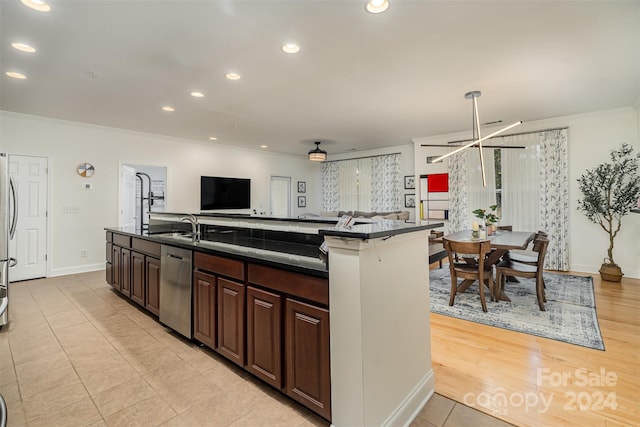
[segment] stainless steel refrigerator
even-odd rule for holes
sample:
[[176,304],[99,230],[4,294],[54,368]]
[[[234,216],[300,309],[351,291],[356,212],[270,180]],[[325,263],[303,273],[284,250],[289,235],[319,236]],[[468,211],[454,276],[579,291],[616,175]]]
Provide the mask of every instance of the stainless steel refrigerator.
[[17,260],[9,256],[9,240],[14,238],[17,220],[18,207],[15,184],[9,173],[9,168],[8,155],[5,153],[0,153],[0,327],[8,323],[9,305],[9,268],[17,264]]

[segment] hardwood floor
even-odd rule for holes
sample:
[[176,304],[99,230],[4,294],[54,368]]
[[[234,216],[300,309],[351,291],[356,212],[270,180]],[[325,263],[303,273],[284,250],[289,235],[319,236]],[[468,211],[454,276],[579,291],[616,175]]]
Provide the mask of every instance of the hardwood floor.
[[525,426],[548,426],[569,425],[592,426],[640,426],[640,280],[625,278],[619,283],[601,281],[599,275],[593,275],[598,319],[605,345],[604,352],[431,313],[432,360],[435,373],[437,393],[513,424]]

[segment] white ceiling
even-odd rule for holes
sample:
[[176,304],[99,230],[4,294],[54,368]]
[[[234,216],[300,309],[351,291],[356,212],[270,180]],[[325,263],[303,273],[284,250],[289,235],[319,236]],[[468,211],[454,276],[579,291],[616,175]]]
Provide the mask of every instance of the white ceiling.
[[[411,138],[471,129],[471,102],[463,97],[468,90],[482,90],[479,106],[481,122],[501,120],[506,124],[519,120],[529,121],[640,104],[640,1],[393,1],[386,14],[367,14],[362,0],[195,1],[179,0],[50,0],[51,13],[33,11],[16,0],[0,0],[1,55],[0,108],[4,110],[222,144],[254,148],[266,143],[271,151],[304,155],[318,139],[329,154],[409,143]],[[301,45],[300,53],[288,56],[280,47],[291,40]],[[38,50],[32,55],[11,48],[12,42],[26,42]],[[26,80],[13,80],[4,74],[16,70],[28,76]],[[228,81],[224,75],[231,70],[242,75],[241,81]],[[189,95],[193,89],[206,95],[199,100]],[[162,105],[174,105],[175,113],[162,112]]]

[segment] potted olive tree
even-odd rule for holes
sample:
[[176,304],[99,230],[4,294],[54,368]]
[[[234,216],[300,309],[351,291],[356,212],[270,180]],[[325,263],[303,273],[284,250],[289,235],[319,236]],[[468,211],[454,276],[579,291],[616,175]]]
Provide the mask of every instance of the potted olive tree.
[[623,274],[620,268],[614,261],[613,254],[614,240],[621,228],[621,218],[629,213],[636,203],[640,195],[640,178],[638,174],[638,161],[640,155],[633,155],[633,147],[623,143],[620,149],[610,151],[611,162],[603,163],[592,169],[588,170],[578,179],[579,187],[584,196],[578,202],[578,209],[584,212],[586,216],[590,221],[599,225],[609,236],[609,246],[607,255],[599,271],[603,280],[620,282]]

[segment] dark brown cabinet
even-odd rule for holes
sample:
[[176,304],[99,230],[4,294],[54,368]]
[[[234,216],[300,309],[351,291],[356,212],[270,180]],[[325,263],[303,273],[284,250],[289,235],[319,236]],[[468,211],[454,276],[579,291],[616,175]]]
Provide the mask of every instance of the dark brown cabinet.
[[112,248],[112,281],[111,283],[112,287],[118,291],[120,291],[121,287],[121,282],[122,270],[121,266],[122,256],[121,248],[114,245]]
[[194,309],[193,318],[193,322],[194,338],[212,349],[216,349],[216,314],[217,300],[216,277],[212,275],[198,271],[194,271],[193,276],[193,305]]
[[108,284],[113,286],[113,245],[111,241],[112,236],[111,233],[107,233],[107,240],[105,250],[106,254],[105,273],[105,279]]
[[121,281],[120,292],[129,297],[130,297],[131,293],[131,252],[129,249],[121,248],[121,274],[120,279]]
[[145,270],[145,255],[135,252],[131,252],[131,299],[143,307],[145,304],[145,277],[146,279]]
[[160,244],[146,240],[132,237],[120,233],[106,232],[106,245],[107,257],[105,277],[108,283],[115,289],[155,315],[159,315],[160,269]]
[[160,287],[160,260],[152,257],[146,256],[145,259],[146,283],[145,292],[145,308],[149,311],[157,316],[159,315]]
[[247,369],[262,380],[279,389],[283,388],[283,381],[282,368],[283,364],[282,355],[282,299],[280,295],[249,286],[247,290]]
[[285,333],[286,393],[291,397],[327,419],[331,418],[330,397],[330,371],[329,314],[328,310],[287,298],[285,306]]
[[245,363],[245,285],[218,276],[217,282],[218,300],[218,314],[217,318],[218,324],[217,350],[226,357],[239,365],[244,367]]

